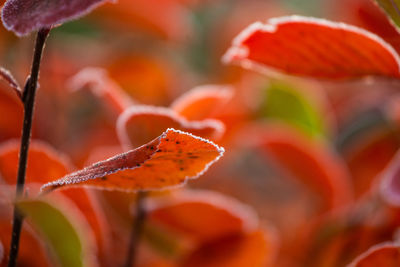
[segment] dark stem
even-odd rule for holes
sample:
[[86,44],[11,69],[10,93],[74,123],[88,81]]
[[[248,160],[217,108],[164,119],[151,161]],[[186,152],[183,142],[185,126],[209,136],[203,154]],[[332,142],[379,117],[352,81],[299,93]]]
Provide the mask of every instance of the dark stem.
[[[29,77],[26,82],[22,98],[24,106],[24,114],[22,134],[19,157],[16,191],[16,198],[21,197],[24,191],[25,178],[26,172],[28,152],[29,148],[32,125],[33,114],[36,91],[43,48],[50,29],[42,29],[38,31],[36,41],[30,76]],[[14,206],[13,226],[11,240],[9,259],[8,267],[15,267],[16,265],[19,247],[20,234],[21,232],[23,221],[23,215]]]
[[130,241],[129,245],[126,259],[124,267],[131,267],[135,266],[138,246],[142,235],[145,222],[146,218],[146,213],[144,205],[144,201],[147,195],[145,192],[139,191],[137,195],[137,199],[135,205],[136,212],[135,215],[136,215],[133,223],[130,237]]

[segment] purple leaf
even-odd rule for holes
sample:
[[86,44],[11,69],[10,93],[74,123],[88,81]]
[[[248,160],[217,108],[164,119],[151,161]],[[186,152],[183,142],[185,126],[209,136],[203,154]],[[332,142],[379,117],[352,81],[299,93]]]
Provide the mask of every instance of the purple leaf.
[[8,70],[1,67],[0,68],[0,79],[1,79],[7,82],[10,87],[13,88],[17,95],[21,98],[22,94],[22,92],[21,88],[16,80],[13,76]]
[[55,25],[78,18],[86,14],[99,5],[110,0],[7,0],[2,9],[2,20],[4,25],[8,30],[13,31],[16,35],[21,36],[26,35],[41,28],[49,28]]

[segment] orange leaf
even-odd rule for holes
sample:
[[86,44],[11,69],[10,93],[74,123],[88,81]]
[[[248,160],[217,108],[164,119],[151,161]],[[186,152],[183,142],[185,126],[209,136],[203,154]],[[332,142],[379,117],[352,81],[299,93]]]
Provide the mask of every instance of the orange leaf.
[[175,71],[170,62],[147,54],[132,54],[121,53],[123,54],[110,64],[107,68],[109,71],[110,77],[117,82],[130,97],[143,104],[150,105],[165,105],[175,93],[174,79],[180,79],[174,75]]
[[400,266],[400,246],[390,243],[382,243],[384,244],[379,244],[372,247],[367,251],[362,254],[353,261],[348,267],[376,267],[380,266],[389,267],[396,267]]
[[241,267],[245,266],[260,267],[266,267],[275,251],[271,251],[271,242],[270,237],[266,235],[263,231],[256,231],[250,234],[234,236],[229,237],[205,244],[186,258],[180,266],[195,267],[205,266],[210,267]]
[[99,162],[79,171],[75,172],[57,180],[44,185],[41,190],[50,191],[59,188],[65,188],[71,186],[91,186],[110,190],[133,191],[163,189],[184,184],[187,180],[196,178],[204,172],[208,167],[222,156],[224,149],[209,141],[178,130],[170,129],[157,138],[143,146],[125,153],[117,155],[107,160]]
[[236,200],[215,192],[202,190],[184,190],[186,191],[176,193],[171,196],[150,199],[149,219],[158,224],[163,224],[175,232],[179,232],[199,242],[209,242],[216,239],[228,236],[236,235],[245,232],[254,231],[258,224],[258,219],[256,214],[252,208],[241,203]]
[[233,94],[233,88],[227,86],[207,85],[203,85],[195,88],[187,92],[175,100],[171,105],[171,109],[172,109],[179,114],[189,120],[202,120],[211,117],[221,111],[225,104],[232,98]]
[[357,27],[328,21],[320,19],[296,16],[271,19],[265,24],[258,22],[251,25],[238,35],[224,57],[224,62],[236,62],[247,68],[270,72],[281,72],[294,75],[328,79],[341,79],[358,78],[371,75],[400,78],[399,65],[399,57],[392,47],[379,37],[367,31]]
[[144,143],[146,143],[160,135],[168,128],[173,128],[192,133],[201,137],[211,139],[218,139],[223,133],[225,129],[223,124],[217,120],[210,119],[201,121],[188,121],[170,109],[161,107],[145,106],[135,106],[126,110],[122,113],[117,122],[117,131],[123,145],[129,148],[136,147]]

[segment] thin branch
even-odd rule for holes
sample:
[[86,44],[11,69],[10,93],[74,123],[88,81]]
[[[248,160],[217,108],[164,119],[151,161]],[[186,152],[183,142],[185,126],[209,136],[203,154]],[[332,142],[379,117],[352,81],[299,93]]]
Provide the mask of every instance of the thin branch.
[[131,267],[135,266],[136,262],[138,246],[142,235],[146,218],[146,213],[144,205],[144,201],[147,195],[145,192],[139,191],[137,196],[136,205],[135,204],[136,209],[135,218],[132,227],[129,246],[125,263],[123,267]]

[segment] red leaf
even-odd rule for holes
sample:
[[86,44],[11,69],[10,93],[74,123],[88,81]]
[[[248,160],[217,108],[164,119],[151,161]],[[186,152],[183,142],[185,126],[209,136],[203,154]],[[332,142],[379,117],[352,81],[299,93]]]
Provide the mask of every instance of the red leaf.
[[[46,248],[43,242],[41,242],[37,236],[27,224],[25,223],[22,230],[20,240],[20,245],[19,249],[18,258],[19,266],[44,267],[51,266],[55,263],[51,263],[50,257],[46,254]],[[8,257],[10,249],[12,226],[11,224],[12,220],[11,216],[7,217],[1,216],[0,219],[0,239],[4,246],[4,254],[3,262],[0,254],[0,266],[4,267],[8,265]],[[4,212],[4,209],[1,210]]]
[[0,68],[0,79],[2,79],[7,82],[10,87],[14,89],[15,92],[18,96],[20,99],[22,96],[22,92],[21,88],[16,80],[11,73],[7,70],[1,67]]
[[171,109],[172,109],[179,114],[189,120],[202,120],[211,117],[221,111],[224,105],[232,98],[233,94],[233,88],[227,86],[206,85],[195,88],[187,92],[175,100],[171,105]]
[[223,61],[239,63],[246,68],[261,70],[270,73],[275,71],[294,75],[328,79],[347,79],[373,75],[400,78],[399,63],[399,57],[392,47],[379,37],[363,29],[341,23],[332,22],[321,19],[294,16],[271,19],[265,24],[258,22],[251,25],[236,37],[231,47],[224,56]]
[[253,231],[258,227],[258,219],[256,214],[252,208],[243,204],[236,200],[215,192],[202,190],[186,190],[169,196],[151,199],[149,215],[149,219],[158,224],[162,224],[166,226],[174,232],[178,232],[190,237],[198,242],[209,242],[216,239]]
[[384,244],[379,244],[372,247],[367,251],[362,254],[353,261],[348,267],[376,267],[380,266],[389,267],[396,267],[400,266],[400,246],[390,243],[382,243]]
[[0,142],[10,138],[18,138],[21,134],[21,122],[23,118],[23,106],[21,101],[3,84],[1,84],[0,87]]
[[50,28],[55,25],[78,18],[88,13],[93,9],[107,0],[7,0],[2,9],[2,18],[4,26],[9,30],[14,32],[16,35],[20,36],[28,34],[33,31],[43,28]]
[[271,239],[267,234],[262,231],[256,231],[252,233],[244,235],[232,236],[214,241],[214,242],[205,244],[196,250],[186,258],[184,260],[181,266],[186,267],[200,267],[204,266],[211,267],[241,267],[245,266],[260,267],[268,266],[275,253]]
[[207,140],[173,129],[169,129],[164,133],[152,141],[136,149],[113,157],[107,160],[99,162],[81,170],[68,175],[60,179],[44,185],[41,190],[50,191],[59,188],[64,188],[72,186],[92,186],[110,190],[131,191],[164,189],[170,187],[184,184],[187,180],[196,178],[208,169],[207,168],[222,156],[224,149]]
[[322,143],[310,139],[298,133],[292,128],[277,124],[271,124],[264,128],[260,127],[253,128],[254,133],[247,131],[252,137],[250,141],[265,151],[268,157],[276,162],[279,166],[291,174],[305,184],[319,196],[323,201],[323,206],[322,211],[344,206],[350,203],[352,199],[352,192],[349,174],[344,163],[329,147]]
[[392,160],[400,146],[400,142],[397,132],[393,131],[392,125],[387,126],[379,125],[377,129],[369,128],[361,133],[355,135],[348,145],[342,151],[342,155],[350,171],[355,197],[358,198],[362,197],[364,194],[368,194],[373,186],[378,182],[377,177],[380,178],[381,174]]
[[131,31],[142,31],[149,32],[154,35],[174,40],[180,40],[181,41],[190,36],[190,26],[187,22],[187,18],[189,11],[181,5],[175,0],[135,0],[133,5],[131,0],[118,0],[117,4],[113,5],[105,5],[95,12],[101,19],[109,21],[115,25]]
[[161,107],[145,106],[135,106],[126,110],[119,118],[117,124],[117,131],[122,144],[129,148],[136,147],[144,143],[146,143],[160,135],[168,128],[173,128],[192,133],[201,137],[216,140],[220,138],[226,128],[224,126],[220,121],[211,119],[199,121],[188,121],[170,109]]

